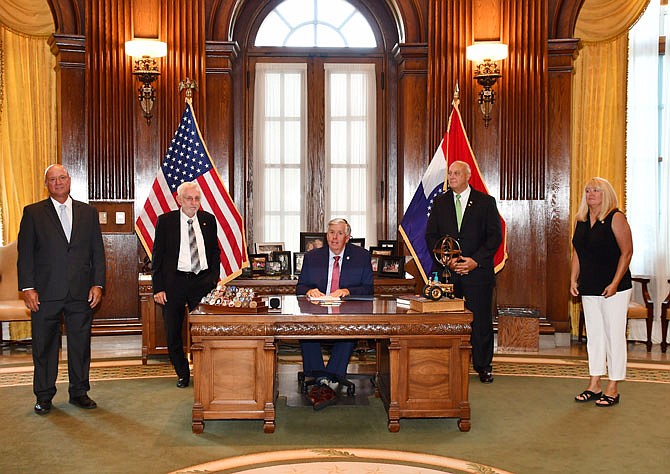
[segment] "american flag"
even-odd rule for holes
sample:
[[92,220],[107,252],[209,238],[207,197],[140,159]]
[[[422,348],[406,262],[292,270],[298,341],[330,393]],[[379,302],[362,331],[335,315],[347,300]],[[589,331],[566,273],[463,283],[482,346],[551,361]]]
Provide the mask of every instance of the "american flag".
[[196,181],[202,191],[201,208],[216,216],[218,237],[221,250],[221,279],[224,283],[240,275],[243,267],[249,266],[242,218],[225,187],[210,157],[194,116],[191,101],[187,99],[184,113],[164,158],[157,176],[152,185],[149,195],[135,224],[135,230],[147,253],[151,258],[155,233],[155,226],[159,215],[179,208],[176,201],[177,187],[183,182]]

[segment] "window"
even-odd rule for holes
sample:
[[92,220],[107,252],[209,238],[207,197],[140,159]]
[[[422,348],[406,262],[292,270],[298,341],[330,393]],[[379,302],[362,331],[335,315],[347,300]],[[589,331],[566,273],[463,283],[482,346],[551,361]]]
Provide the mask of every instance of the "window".
[[[254,73],[253,90],[253,149],[251,156],[253,179],[253,242],[284,242],[286,250],[298,251],[300,231],[324,231],[327,221],[335,217],[344,217],[351,223],[353,236],[377,242],[379,190],[376,171],[381,161],[378,143],[378,77],[382,55],[376,48],[375,36],[365,17],[345,0],[317,0],[301,1],[287,0],[279,5],[262,20],[251,52],[250,69]],[[374,52],[352,55],[351,48],[374,47]],[[317,56],[304,50],[314,48],[329,47]],[[269,53],[266,46],[281,46]]]
[[[661,336],[658,319],[661,299],[669,292],[667,282],[670,277],[670,223],[668,218],[670,201],[670,59],[667,54],[659,56],[659,37],[668,35],[670,31],[670,13],[667,5],[661,6],[659,0],[652,0],[643,15],[629,32],[628,65],[628,75],[626,179],[626,214],[632,231],[634,251],[630,266],[632,274],[652,276],[650,292],[655,301],[656,320],[652,334],[652,342],[658,342]],[[644,325],[631,322],[630,329],[631,339],[646,339]]]
[[275,8],[264,20],[258,31],[255,42],[255,46],[308,47],[376,47],[376,42],[371,27],[361,13],[345,0],[286,0]]

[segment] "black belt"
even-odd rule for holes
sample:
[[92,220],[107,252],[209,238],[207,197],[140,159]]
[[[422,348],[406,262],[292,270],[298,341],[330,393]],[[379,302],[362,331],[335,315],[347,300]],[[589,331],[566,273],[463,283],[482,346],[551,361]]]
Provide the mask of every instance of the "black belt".
[[186,279],[193,279],[198,277],[200,275],[193,272],[185,272],[177,270],[177,275],[182,277]]

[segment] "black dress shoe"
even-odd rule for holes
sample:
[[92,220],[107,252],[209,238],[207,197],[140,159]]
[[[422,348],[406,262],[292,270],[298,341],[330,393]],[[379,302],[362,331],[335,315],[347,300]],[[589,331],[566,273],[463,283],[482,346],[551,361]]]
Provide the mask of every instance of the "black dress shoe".
[[96,402],[91,399],[87,394],[76,397],[70,397],[69,403],[83,409],[93,409],[97,407]]
[[494,379],[491,372],[489,371],[482,371],[480,372],[479,373],[479,378],[481,383],[489,384],[493,382]]
[[43,401],[38,401],[34,406],[34,412],[40,415],[44,415],[50,412],[52,406],[52,402],[47,400]]
[[186,388],[189,386],[189,382],[190,382],[189,378],[183,377],[179,377],[181,378],[178,378],[176,385],[179,388]]

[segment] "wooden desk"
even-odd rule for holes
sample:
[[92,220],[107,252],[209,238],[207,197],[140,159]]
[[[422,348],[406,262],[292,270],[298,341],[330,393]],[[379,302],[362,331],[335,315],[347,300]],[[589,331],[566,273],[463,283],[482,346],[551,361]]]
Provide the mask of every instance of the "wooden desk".
[[280,310],[254,314],[207,314],[199,308],[190,314],[194,384],[194,403],[192,413],[192,429],[194,433],[203,433],[205,420],[228,419],[263,419],[265,433],[272,433],[275,429],[275,404],[278,395],[277,372],[277,341],[281,339],[334,338],[370,338],[376,340],[377,358],[376,377],[377,387],[387,410],[389,431],[396,432],[400,429],[399,418],[456,417],[460,431],[470,431],[470,406],[468,401],[471,316],[469,312],[410,314],[408,308],[397,306],[394,298],[377,298],[373,301],[345,301],[338,309],[310,304],[304,297],[284,296]]
[[[149,356],[156,355],[167,355],[165,326],[162,314],[162,307],[154,302],[151,274],[140,274],[138,279],[139,287],[139,300],[142,331],[142,363],[146,366]],[[280,279],[262,278],[244,279],[238,278],[229,283],[239,286],[253,288],[257,295],[266,296],[291,295],[295,294],[295,287],[298,279]],[[407,279],[376,277],[374,278],[375,295],[394,295],[414,293],[414,279]],[[185,323],[182,339],[185,343],[185,352],[189,351],[187,327]],[[30,314],[26,320],[30,320]]]

